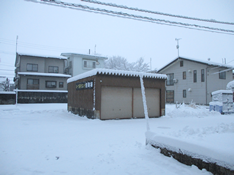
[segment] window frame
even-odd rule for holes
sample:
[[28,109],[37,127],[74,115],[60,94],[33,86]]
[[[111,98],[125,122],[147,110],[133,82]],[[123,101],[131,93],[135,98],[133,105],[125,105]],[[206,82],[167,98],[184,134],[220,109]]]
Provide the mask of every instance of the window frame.
[[95,69],[96,67],[96,61],[92,60],[85,60],[87,59],[83,60],[83,69]]
[[197,70],[193,70],[193,82],[196,83],[197,81]]
[[[48,66],[48,73],[54,73],[59,73],[59,66]],[[57,72],[55,70],[55,68],[57,68]],[[52,72],[51,69],[50,68],[52,68]]]
[[166,90],[166,103],[174,103],[174,96],[175,98],[174,90]]
[[[38,64],[28,63],[27,62],[26,69],[27,71],[32,72],[38,72]],[[30,68],[29,70],[28,66],[32,66],[31,70]],[[36,66],[36,70],[34,70],[35,67],[33,66]]]
[[[174,84],[174,80],[173,82],[174,77],[174,73],[169,73],[171,74],[167,74],[167,77],[170,77],[170,79],[167,78],[166,83],[167,86],[173,86]],[[173,78],[171,78],[172,75]]]
[[205,82],[205,70],[203,69],[201,69],[201,82]]
[[[59,82],[59,88],[63,88],[64,86],[64,82]],[[62,87],[61,85],[62,83]]]
[[183,90],[183,98],[186,98],[187,97],[187,93],[186,90]]
[[184,63],[183,65],[183,61],[180,61],[180,67],[183,67]]
[[186,71],[183,71],[182,76],[183,80],[186,80]]
[[[53,81],[47,80],[49,81],[45,81],[45,87],[48,88],[56,88],[57,86],[57,81]],[[55,83],[54,87],[53,85],[49,86],[48,86],[47,82],[48,83]]]
[[88,64],[87,60],[83,60],[83,66],[84,68],[88,68],[88,67],[87,64],[88,66],[87,62]]
[[219,75],[219,79],[223,79],[226,80],[226,71],[222,72],[220,70]]
[[[39,89],[39,84],[39,82],[40,84],[39,79],[28,78],[27,81],[27,89]],[[32,80],[34,82],[31,84],[29,84],[29,80]],[[38,83],[34,83],[37,81]]]

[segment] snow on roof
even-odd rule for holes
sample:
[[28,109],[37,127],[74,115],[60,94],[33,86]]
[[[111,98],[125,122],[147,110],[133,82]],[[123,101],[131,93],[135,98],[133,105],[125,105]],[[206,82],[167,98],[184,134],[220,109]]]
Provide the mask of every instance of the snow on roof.
[[49,58],[62,59],[66,60],[67,58],[62,56],[58,56],[46,55],[39,54],[29,53],[23,53],[19,52],[21,53],[17,52],[19,56],[20,55],[29,56],[38,57]]
[[69,78],[72,76],[70,75],[64,74],[50,73],[41,73],[35,72],[37,73],[33,72],[18,72],[19,75],[26,75],[39,76],[43,76],[58,77],[65,77]]
[[218,90],[213,92],[212,91],[212,95],[219,94],[220,92],[220,94],[224,93],[228,94],[232,94],[234,93],[230,90]]
[[127,71],[121,70],[103,69],[94,69],[90,71],[88,71],[86,72],[73,77],[68,79],[67,82],[68,83],[81,79],[93,76],[99,74],[113,75],[120,76],[130,76],[137,77],[142,76],[146,78],[154,78],[163,79],[167,79],[167,76],[164,74],[147,73],[143,72]]
[[233,87],[234,89],[234,80],[232,81],[230,81],[227,85],[226,89],[228,90],[232,90]]
[[104,59],[105,60],[109,58],[98,55],[83,54],[75,53],[61,53],[61,56],[68,57],[72,56],[85,57],[91,59]]
[[13,91],[0,91],[0,94],[15,94],[15,92]]
[[13,91],[18,92],[55,92],[62,93],[66,93],[69,91],[65,90],[22,90],[16,89]]
[[220,63],[218,63],[210,61],[207,60],[207,61],[197,59],[185,57],[178,57],[176,58],[164,66],[160,69],[157,71],[159,72],[170,65],[171,64],[176,61],[180,59],[188,60],[191,61],[200,63],[205,64],[210,66],[221,67],[227,68],[232,70],[233,68],[234,70],[234,66],[229,65]]

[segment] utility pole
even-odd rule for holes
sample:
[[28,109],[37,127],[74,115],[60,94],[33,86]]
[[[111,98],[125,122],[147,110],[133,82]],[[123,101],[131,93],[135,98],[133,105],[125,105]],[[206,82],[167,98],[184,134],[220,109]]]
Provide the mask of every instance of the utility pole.
[[178,58],[179,56],[179,40],[182,38],[175,38],[175,39],[177,42],[177,46],[176,47],[178,51]]

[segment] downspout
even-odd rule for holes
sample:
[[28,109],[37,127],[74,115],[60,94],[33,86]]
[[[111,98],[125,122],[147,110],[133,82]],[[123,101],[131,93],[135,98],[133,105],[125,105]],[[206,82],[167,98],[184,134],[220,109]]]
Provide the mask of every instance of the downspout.
[[208,104],[207,97],[208,93],[207,95],[208,92],[207,91],[207,84],[208,78],[207,80],[208,74],[208,66],[206,66],[206,104]]

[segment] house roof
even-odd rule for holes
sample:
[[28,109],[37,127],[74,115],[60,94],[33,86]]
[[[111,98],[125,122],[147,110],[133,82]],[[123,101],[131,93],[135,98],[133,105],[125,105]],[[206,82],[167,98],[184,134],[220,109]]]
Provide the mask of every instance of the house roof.
[[163,70],[168,67],[174,63],[179,60],[186,60],[199,63],[202,64],[203,64],[216,67],[220,67],[230,69],[234,69],[234,67],[226,64],[223,64],[210,61],[207,61],[196,59],[184,57],[178,57],[176,58],[164,66],[160,69],[157,71],[159,72]]
[[46,55],[39,54],[29,53],[25,53],[17,52],[18,55],[23,56],[29,56],[36,57],[49,58],[62,59],[66,60],[67,58],[62,56],[58,56]]
[[79,80],[85,78],[93,76],[99,74],[108,75],[125,76],[134,77],[138,77],[142,76],[146,78],[154,78],[163,79],[167,79],[167,76],[163,74],[147,73],[143,72],[127,71],[121,70],[103,69],[94,69],[89,71],[88,71],[84,73],[78,75],[68,79],[67,82],[68,83]]
[[75,56],[82,57],[95,60],[97,59],[101,59],[105,60],[109,58],[97,55],[82,54],[76,53],[61,53],[61,56],[68,57]]
[[70,75],[65,74],[51,73],[45,73],[31,72],[18,72],[18,75],[25,75],[38,76],[42,76],[57,77],[62,77],[69,78],[72,76]]

